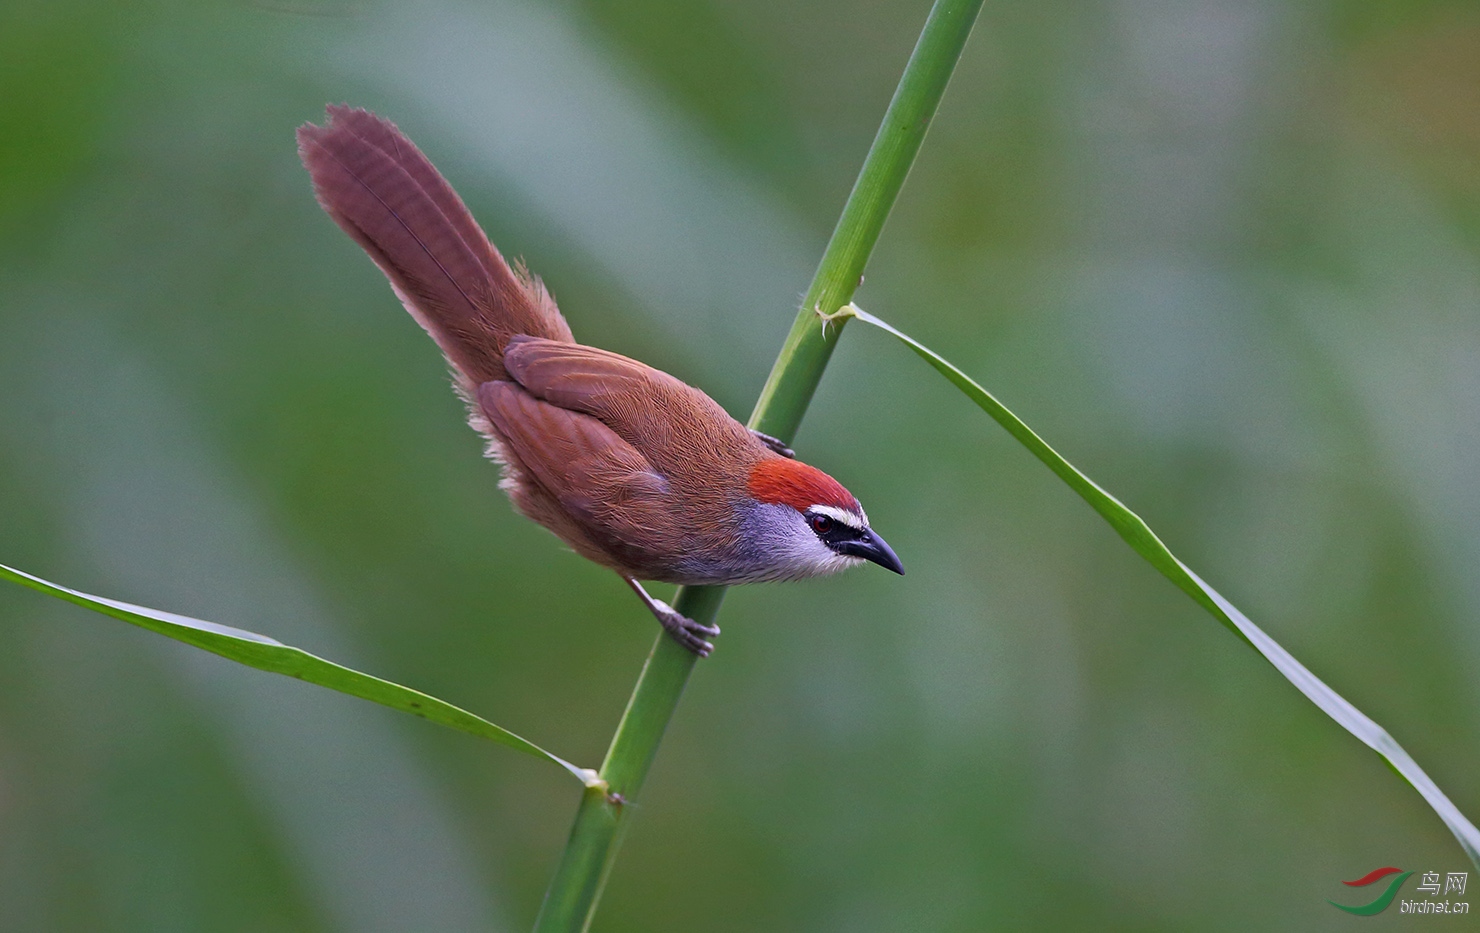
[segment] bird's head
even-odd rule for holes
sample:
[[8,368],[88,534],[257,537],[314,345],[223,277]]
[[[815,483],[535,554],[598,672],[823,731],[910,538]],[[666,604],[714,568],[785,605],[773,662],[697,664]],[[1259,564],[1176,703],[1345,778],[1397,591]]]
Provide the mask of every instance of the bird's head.
[[752,558],[770,565],[766,579],[794,579],[833,573],[868,560],[903,575],[903,566],[890,546],[870,528],[866,514],[857,499],[827,473],[795,460],[781,457],[767,457],[752,468],[746,488],[755,503],[746,521],[748,545],[756,550]]

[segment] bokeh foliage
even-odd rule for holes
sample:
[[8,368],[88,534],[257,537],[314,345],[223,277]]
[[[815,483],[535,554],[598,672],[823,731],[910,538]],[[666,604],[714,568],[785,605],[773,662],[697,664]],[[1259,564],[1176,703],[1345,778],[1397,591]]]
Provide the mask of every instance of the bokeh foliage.
[[[77,3],[10,0],[0,23],[0,560],[88,590],[245,627],[430,691],[585,763],[599,759],[653,631],[622,585],[510,513],[450,394],[436,354],[369,265],[312,204],[290,130],[344,99],[395,118],[448,173],[496,241],[546,277],[580,337],[668,368],[743,414],[759,387],[929,4],[669,4]],[[1468,814],[1479,812],[1480,512],[1480,116],[1480,18],[1467,3],[989,5],[880,247],[858,302],[951,356],[1150,522],[1179,554],[1334,687],[1388,728]],[[603,930],[1108,928],[1313,929],[1348,921],[1323,900],[1376,865],[1465,870],[1452,838],[1408,788],[1175,592],[966,403],[895,348],[857,332],[842,343],[797,446],[857,492],[911,571],[731,592],[720,650],[692,682],[597,920]],[[0,598],[0,929],[522,929],[533,915],[579,790],[540,764],[334,696],[252,673],[9,587]]]

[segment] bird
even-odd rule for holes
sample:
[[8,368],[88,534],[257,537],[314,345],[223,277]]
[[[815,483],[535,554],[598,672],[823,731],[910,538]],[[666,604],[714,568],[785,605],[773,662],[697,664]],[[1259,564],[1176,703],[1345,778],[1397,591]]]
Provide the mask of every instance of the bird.
[[893,549],[873,530],[859,500],[829,474],[804,463],[780,440],[744,427],[708,395],[667,373],[615,352],[579,344],[545,285],[520,262],[506,262],[442,174],[392,122],[364,109],[331,104],[324,125],[308,123],[297,129],[298,150],[321,208],[376,262],[405,308],[442,350],[472,427],[486,439],[485,455],[502,466],[501,485],[518,511],[550,531],[576,553],[620,574],[673,639],[700,658],[710,656],[718,627],[694,621],[648,593],[640,580],[691,586],[803,580],[871,561],[900,575],[905,571]]

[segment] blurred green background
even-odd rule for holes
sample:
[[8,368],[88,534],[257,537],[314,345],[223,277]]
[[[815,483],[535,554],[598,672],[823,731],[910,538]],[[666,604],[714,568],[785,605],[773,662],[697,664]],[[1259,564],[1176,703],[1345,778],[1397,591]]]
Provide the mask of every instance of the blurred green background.
[[[581,764],[596,765],[657,629],[623,585],[511,512],[452,394],[441,359],[371,264],[315,205],[291,133],[333,101],[370,107],[396,120],[452,179],[496,242],[546,278],[580,339],[642,358],[702,387],[742,418],[750,409],[929,7],[927,2],[719,0],[94,2],[7,0],[0,6],[0,561],[97,593],[254,629],[465,705]],[[1112,1],[988,4],[857,300],[953,358],[1152,524],[1186,561],[1340,692],[1391,731],[1472,819],[1480,812],[1480,10],[1473,2]],[[858,493],[910,570],[902,579],[868,567],[828,581],[733,590],[717,655],[699,667],[655,767],[596,925],[600,931],[1314,930],[1353,923],[1325,902],[1369,899],[1339,884],[1379,866],[1476,873],[1418,794],[1130,552],[1081,502],[904,348],[861,325],[848,331],[795,446]],[[337,695],[255,672],[9,585],[0,588],[0,929],[20,931],[527,930],[568,830],[580,790],[549,765]]]

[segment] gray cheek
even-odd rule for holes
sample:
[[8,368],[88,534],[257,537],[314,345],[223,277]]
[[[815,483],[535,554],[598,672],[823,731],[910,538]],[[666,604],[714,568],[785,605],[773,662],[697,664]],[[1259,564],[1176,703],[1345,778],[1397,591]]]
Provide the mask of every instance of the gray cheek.
[[738,558],[757,570],[776,570],[790,565],[795,559],[800,548],[807,543],[800,535],[816,539],[802,522],[799,513],[789,507],[765,504],[757,504],[747,508],[740,520],[742,532],[736,544]]
[[834,572],[852,562],[831,551],[808,526],[799,512],[786,506],[759,505],[752,508],[744,519],[747,547],[754,552],[747,556],[771,579],[796,579]]
[[740,531],[720,552],[690,553],[677,562],[677,576],[687,583],[736,583],[786,579],[808,574],[798,551],[817,540],[795,511],[787,507],[752,503],[737,509],[736,522]]
[[775,544],[785,542],[794,547],[803,536],[815,540],[815,536],[806,526],[800,514],[788,506],[759,504],[749,508],[742,517],[742,526],[746,532],[746,539],[753,542],[763,541]]

